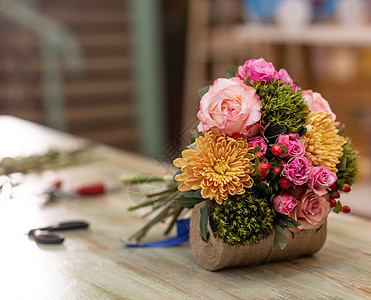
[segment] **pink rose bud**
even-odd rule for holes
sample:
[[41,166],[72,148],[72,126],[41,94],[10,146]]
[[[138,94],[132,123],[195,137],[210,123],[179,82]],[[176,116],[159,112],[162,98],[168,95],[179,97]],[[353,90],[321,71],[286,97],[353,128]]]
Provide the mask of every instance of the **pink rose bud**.
[[[235,77],[230,79],[220,78],[214,81],[208,92],[203,95],[200,104],[200,110],[197,115],[200,122],[198,126],[198,131],[204,133],[208,131],[212,131],[216,134],[225,134],[231,136],[242,136],[249,137],[249,133],[256,134],[252,128],[260,119],[261,115],[260,110],[262,106],[261,102],[254,88],[245,84],[241,79]],[[256,125],[260,128],[262,126]]]
[[326,112],[331,114],[334,121],[336,120],[336,116],[332,111],[328,102],[328,101],[323,98],[320,93],[314,92],[311,90],[306,90],[302,92],[302,96],[307,104],[308,108],[311,112],[317,112],[321,111]]
[[277,141],[277,143],[279,143],[283,144],[286,148],[287,149],[287,153],[285,154],[281,154],[279,158],[283,158],[287,159],[296,156],[304,156],[305,154],[305,149],[304,145],[300,142],[299,137],[299,135],[294,133],[290,133],[292,134],[284,135],[280,135]]
[[294,208],[296,205],[298,201],[292,196],[287,194],[283,194],[278,196],[273,200],[273,204],[276,211],[282,214],[288,215]]
[[311,163],[307,158],[303,156],[298,156],[300,157],[295,157],[292,161],[284,165],[282,173],[285,177],[291,181],[296,185],[302,185],[308,182],[309,175],[311,171],[312,167]]
[[252,59],[248,60],[241,66],[239,66],[237,76],[238,76],[245,81],[246,80],[253,82],[259,81],[269,83],[275,79],[279,79],[279,76],[272,63],[268,63],[262,58],[258,59]]
[[248,146],[254,148],[258,146],[261,146],[260,150],[265,156],[267,149],[267,144],[265,142],[263,137],[257,136],[259,137],[250,138],[248,141]]
[[337,178],[337,176],[333,173],[329,167],[313,167],[310,173],[308,181],[308,186],[313,189],[314,192],[318,195],[322,196],[326,194],[327,193],[326,189],[336,182]]

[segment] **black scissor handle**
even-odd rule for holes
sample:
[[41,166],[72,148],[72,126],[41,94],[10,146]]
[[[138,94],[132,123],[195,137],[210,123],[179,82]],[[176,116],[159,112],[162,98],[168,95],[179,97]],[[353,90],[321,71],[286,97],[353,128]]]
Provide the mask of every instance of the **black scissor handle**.
[[41,230],[35,230],[32,235],[34,239],[37,243],[44,244],[59,244],[63,243],[64,239],[64,237],[63,235],[54,233],[49,231]]
[[53,233],[57,231],[62,231],[79,229],[83,229],[89,227],[89,223],[82,221],[71,221],[65,222],[57,223],[47,227],[41,228],[33,229],[29,231],[28,236],[33,238],[37,243],[44,244],[61,244],[64,240],[64,236],[59,234]]

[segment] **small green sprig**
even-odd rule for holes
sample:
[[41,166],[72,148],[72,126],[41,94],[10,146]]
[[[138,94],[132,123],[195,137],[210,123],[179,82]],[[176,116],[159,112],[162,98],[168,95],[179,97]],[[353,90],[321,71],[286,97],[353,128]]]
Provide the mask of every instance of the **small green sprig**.
[[80,164],[88,162],[92,160],[94,156],[92,152],[93,146],[87,146],[71,150],[50,150],[45,153],[38,155],[33,155],[21,157],[7,157],[3,158],[0,162],[0,175],[8,176],[14,173],[18,173],[27,174],[33,172],[41,172],[46,170],[60,168],[72,165]]

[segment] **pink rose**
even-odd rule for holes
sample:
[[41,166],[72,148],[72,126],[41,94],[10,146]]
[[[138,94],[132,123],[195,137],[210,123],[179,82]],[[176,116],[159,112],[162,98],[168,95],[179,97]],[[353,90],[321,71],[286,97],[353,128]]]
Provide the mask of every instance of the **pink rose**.
[[332,184],[336,182],[337,178],[337,176],[333,173],[329,167],[313,167],[309,176],[308,182],[308,186],[313,189],[313,190],[317,195],[322,196],[326,194],[327,192],[325,189],[332,185]]
[[268,63],[262,58],[258,59],[251,59],[246,61],[243,65],[238,67],[238,73],[235,75],[238,76],[245,81],[247,80],[253,82],[260,81],[268,83],[275,79],[279,78],[278,74],[274,67],[272,63]]
[[313,165],[311,163],[306,157],[302,156],[298,156],[300,157],[295,157],[292,161],[284,165],[282,173],[288,179],[294,183],[296,185],[302,185],[308,182],[308,178]]
[[267,149],[267,144],[265,142],[263,137],[257,136],[259,137],[255,137],[248,140],[248,146],[254,148],[258,146],[261,146],[260,150],[265,156]]
[[304,99],[307,105],[309,110],[314,112],[323,111],[331,114],[334,121],[336,120],[336,116],[332,111],[328,102],[328,101],[323,98],[320,93],[314,92],[311,90],[306,90],[302,92],[302,96]]
[[216,80],[209,90],[201,99],[200,106],[200,110],[197,115],[200,121],[198,128],[199,132],[205,133],[210,130],[217,134],[225,133],[230,136],[248,136],[249,133],[254,132],[251,128],[253,124],[259,121],[261,116],[260,110],[262,106],[261,102],[254,88],[245,84],[241,79],[235,77],[230,79],[221,78]]
[[299,202],[292,196],[287,194],[283,194],[278,196],[273,200],[273,204],[276,211],[282,214],[288,215],[294,208],[295,207],[297,202]]
[[328,201],[328,196],[320,196],[308,189],[307,192],[301,196],[300,200],[290,214],[290,218],[291,217],[301,223],[301,225],[297,227],[300,229],[315,229],[320,227],[324,222],[330,211],[330,205]]
[[305,149],[304,145],[300,142],[299,137],[299,135],[294,133],[290,133],[292,134],[284,135],[280,135],[277,141],[277,143],[282,143],[286,148],[288,153],[282,154],[280,156],[278,157],[287,159],[296,156],[304,156],[305,154]]
[[278,72],[278,76],[280,80],[282,80],[283,83],[292,85],[293,89],[297,89],[300,90],[301,88],[296,85],[285,69],[280,69]]

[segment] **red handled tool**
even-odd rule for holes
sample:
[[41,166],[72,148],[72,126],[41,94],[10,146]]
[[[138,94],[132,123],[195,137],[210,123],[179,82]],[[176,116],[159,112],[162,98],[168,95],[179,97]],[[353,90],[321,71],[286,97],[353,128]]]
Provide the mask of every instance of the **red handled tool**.
[[123,186],[119,183],[113,182],[96,182],[89,184],[82,185],[75,188],[69,190],[63,189],[61,180],[57,180],[44,192],[47,196],[47,202],[50,202],[58,198],[63,197],[80,197],[101,195],[116,191]]

